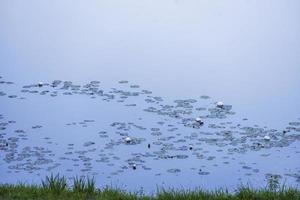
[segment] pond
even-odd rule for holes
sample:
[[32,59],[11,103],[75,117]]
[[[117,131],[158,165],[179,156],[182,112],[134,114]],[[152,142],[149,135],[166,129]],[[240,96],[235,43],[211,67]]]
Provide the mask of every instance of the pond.
[[66,1],[62,2],[46,1],[41,2],[29,1],[0,1],[0,159],[1,183],[38,183],[47,175],[60,173],[70,179],[75,176],[95,177],[98,187],[107,185],[134,191],[154,192],[158,188],[192,188],[201,187],[206,189],[225,188],[232,190],[242,184],[250,184],[256,187],[263,187],[271,177],[287,185],[299,187],[300,177],[300,77],[300,18],[298,1],[284,2],[216,2],[175,0],[162,2],[148,1],[94,1],[82,2]]

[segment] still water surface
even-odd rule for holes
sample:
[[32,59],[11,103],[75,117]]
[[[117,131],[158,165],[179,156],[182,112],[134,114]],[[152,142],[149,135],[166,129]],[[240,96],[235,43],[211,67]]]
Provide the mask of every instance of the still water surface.
[[[212,189],[219,187],[233,188],[242,183],[250,183],[256,186],[265,186],[267,178],[272,175],[291,185],[297,185],[300,180],[299,134],[300,128],[300,56],[300,18],[298,1],[231,2],[191,1],[132,1],[128,2],[94,1],[84,2],[60,1],[0,1],[0,8],[0,95],[1,116],[0,145],[1,157],[0,166],[2,183],[23,181],[29,183],[38,182],[46,175],[60,173],[68,177],[77,175],[94,176],[99,186],[110,185],[133,190],[143,189],[148,192],[156,190],[157,186],[183,188],[202,187]],[[226,105],[220,109],[215,105],[220,100]],[[205,124],[200,125],[196,120],[200,116]],[[125,142],[127,137],[131,139],[130,143]]]

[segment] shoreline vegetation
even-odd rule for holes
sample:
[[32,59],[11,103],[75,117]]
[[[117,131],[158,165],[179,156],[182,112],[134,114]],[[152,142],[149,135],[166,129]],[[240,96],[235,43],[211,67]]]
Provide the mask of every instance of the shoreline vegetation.
[[74,177],[71,185],[68,185],[65,177],[58,174],[48,176],[43,180],[40,185],[31,185],[19,183],[20,184],[0,184],[0,199],[10,200],[13,199],[24,199],[28,200],[35,199],[53,199],[57,200],[64,199],[69,200],[73,199],[106,200],[169,200],[173,199],[178,200],[226,200],[300,200],[300,190],[296,188],[287,187],[279,185],[278,181],[271,179],[268,181],[268,185],[264,188],[258,189],[254,189],[249,186],[241,186],[232,193],[225,189],[221,189],[213,191],[199,189],[191,190],[171,190],[160,189],[153,195],[146,195],[140,192],[127,192],[121,189],[118,189],[106,187],[101,189],[96,189],[95,178]]

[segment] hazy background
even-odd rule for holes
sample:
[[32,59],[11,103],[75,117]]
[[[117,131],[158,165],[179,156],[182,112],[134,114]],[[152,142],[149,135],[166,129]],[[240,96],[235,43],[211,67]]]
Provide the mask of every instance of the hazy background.
[[100,80],[106,82],[127,79],[153,91],[158,95],[173,98],[191,98],[206,94],[233,105],[236,111],[263,124],[275,126],[280,123],[286,123],[300,116],[300,1],[296,0],[277,1],[273,0],[255,1],[181,1],[143,1],[139,0],[117,1],[73,1],[40,1],[29,0],[25,1],[1,0],[0,5],[0,75],[12,81],[23,83],[31,83],[35,81],[59,79],[81,82],[92,80]]

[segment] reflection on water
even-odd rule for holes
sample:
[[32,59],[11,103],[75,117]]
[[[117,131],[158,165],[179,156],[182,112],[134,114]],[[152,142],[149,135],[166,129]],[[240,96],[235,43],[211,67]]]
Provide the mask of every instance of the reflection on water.
[[288,184],[295,185],[299,182],[300,170],[299,166],[300,94],[299,90],[300,80],[300,24],[299,1],[280,2],[225,2],[185,1],[143,2],[134,0],[130,2],[120,1],[58,2],[48,1],[36,2],[0,1],[0,115],[0,171],[8,173],[0,177],[0,182],[38,182],[46,175],[59,172],[68,177],[76,175],[95,176],[99,186],[110,185],[136,190],[143,187],[145,191],[153,191],[158,186],[183,188],[200,186],[212,189],[219,187],[236,187],[242,182],[264,187],[268,178],[275,177]]
[[[218,186],[213,180],[222,179],[221,183],[233,185],[251,180],[263,184],[268,176],[273,175],[285,180],[290,184],[300,181],[299,169],[296,163],[299,149],[294,148],[299,144],[300,134],[300,118],[296,119],[280,129],[269,128],[249,123],[247,118],[241,118],[234,110],[233,106],[217,102],[205,94],[195,99],[181,99],[171,102],[165,101],[163,97],[157,96],[151,91],[126,81],[120,81],[110,88],[103,87],[100,81],[94,81],[81,85],[68,81],[55,80],[49,83],[42,82],[21,86],[2,78],[2,102],[11,104],[18,112],[9,114],[12,119],[7,118],[6,114],[1,115],[1,150],[4,154],[1,169],[14,176],[4,176],[2,181],[9,182],[19,180],[27,180],[31,177],[36,177],[55,172],[59,172],[70,178],[79,174],[85,176],[95,176],[102,184],[117,183],[125,184],[130,190],[139,187],[145,187],[147,191],[153,191],[157,185],[177,186],[195,187],[203,184],[210,188]],[[282,162],[284,166],[273,167],[274,162]],[[134,178],[126,179],[133,174],[138,174]],[[152,181],[144,183],[144,177]],[[178,185],[178,179],[186,179]],[[232,175],[233,179],[227,179],[228,174]],[[22,122],[20,128],[18,121]],[[22,112],[28,113],[23,116]]]

